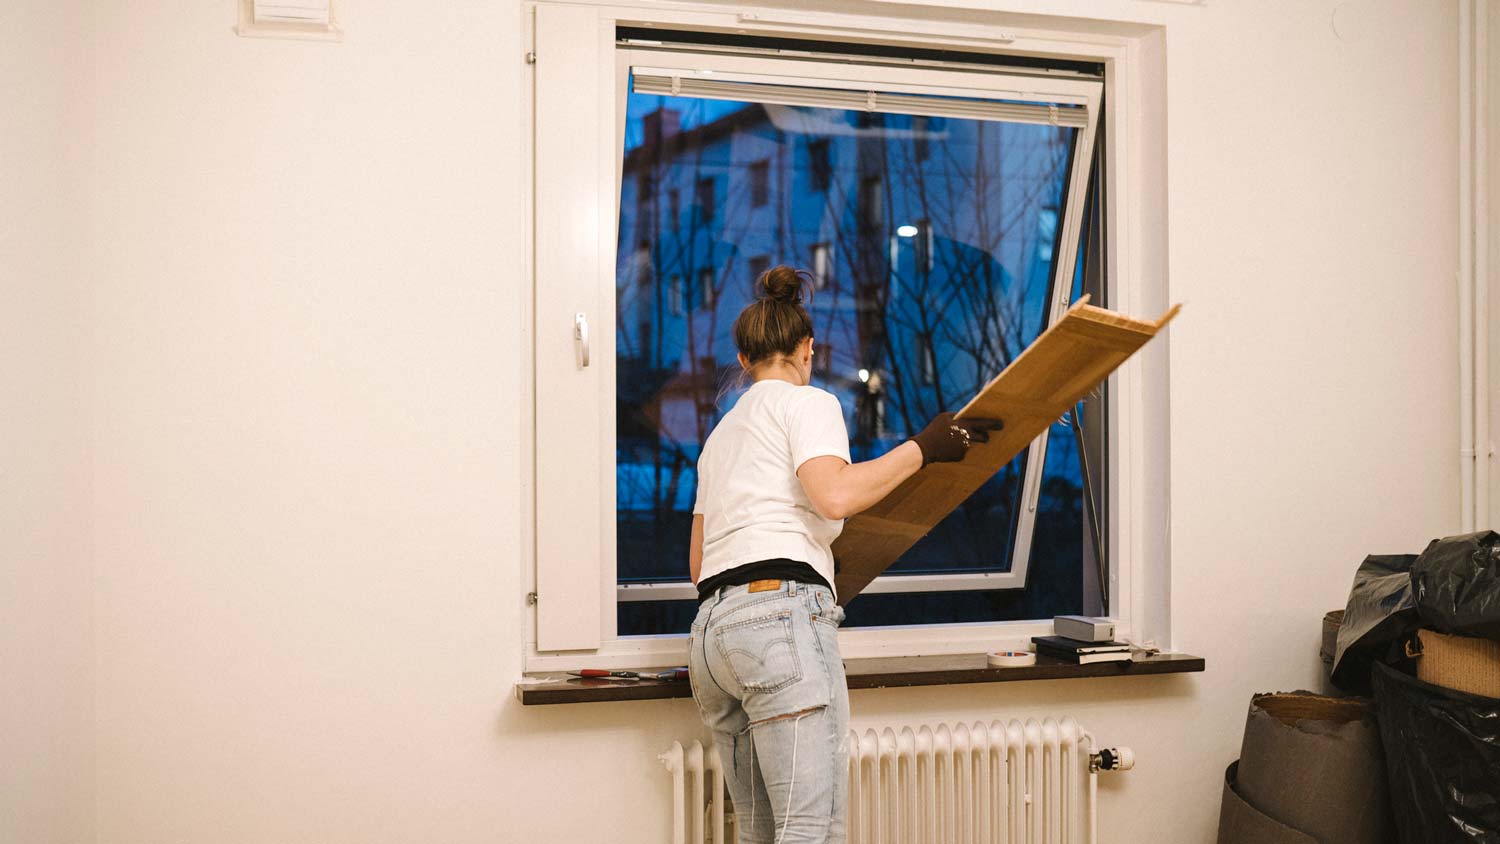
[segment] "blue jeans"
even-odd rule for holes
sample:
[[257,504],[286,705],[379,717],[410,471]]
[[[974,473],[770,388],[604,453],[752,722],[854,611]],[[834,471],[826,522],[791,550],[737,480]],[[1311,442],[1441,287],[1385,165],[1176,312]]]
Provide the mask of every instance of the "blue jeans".
[[689,680],[704,723],[712,731],[737,818],[740,844],[842,844],[845,840],[845,807],[848,777],[847,742],[849,714],[847,683],[835,633],[844,615],[828,588],[783,580],[775,590],[751,592],[749,586],[726,586],[703,602],[689,636]]

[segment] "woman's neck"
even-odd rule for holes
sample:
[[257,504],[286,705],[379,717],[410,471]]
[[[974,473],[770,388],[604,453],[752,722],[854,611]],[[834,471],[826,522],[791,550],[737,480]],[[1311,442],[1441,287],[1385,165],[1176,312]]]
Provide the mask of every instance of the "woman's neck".
[[764,364],[755,368],[752,374],[753,381],[757,383],[769,380],[777,380],[787,382],[797,386],[805,386],[806,384],[797,368],[785,362],[779,362]]

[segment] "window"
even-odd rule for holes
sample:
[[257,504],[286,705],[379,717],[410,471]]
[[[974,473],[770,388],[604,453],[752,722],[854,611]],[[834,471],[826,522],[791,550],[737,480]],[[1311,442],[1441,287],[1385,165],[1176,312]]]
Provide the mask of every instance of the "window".
[[830,157],[830,142],[827,138],[809,139],[806,145],[810,186],[812,191],[820,193],[827,191],[832,181],[832,165]]
[[751,284],[751,297],[755,292],[753,285],[760,277],[770,269],[771,265],[771,259],[765,255],[751,257],[747,263],[748,270],[747,277]]
[[878,231],[884,227],[884,197],[881,178],[877,176],[870,176],[860,180],[858,192],[858,213],[861,228],[866,231]]
[[749,171],[751,202],[752,206],[757,208],[765,206],[769,201],[769,161],[762,160],[750,165]]
[[680,191],[676,188],[669,190],[668,199],[669,228],[675,234],[680,233]]
[[[818,343],[814,383],[838,395],[845,408],[855,459],[869,459],[900,444],[940,410],[956,408],[1036,337],[1084,283],[1103,289],[1104,273],[1079,272],[1090,171],[1102,85],[1084,72],[1053,77],[901,66],[642,46],[644,39],[561,79],[539,79],[536,91],[576,91],[618,64],[617,89],[583,98],[603,113],[539,129],[538,165],[563,173],[562,150],[541,143],[587,121],[616,135],[616,185],[635,193],[641,172],[652,172],[671,217],[673,191],[692,191],[692,210],[675,226],[639,215],[634,197],[612,196],[617,222],[615,276],[572,298],[543,289],[541,278],[574,284],[571,274],[537,271],[538,652],[653,653],[666,665],[696,607],[684,567],[698,452],[707,434],[737,396],[731,322],[749,298],[754,277],[776,261],[807,260],[817,294],[809,303]],[[851,604],[846,639],[889,624],[1016,621],[1095,609],[1083,593],[1086,542],[1076,448],[1066,426],[1055,426]],[[592,382],[601,413],[572,416],[595,431],[566,464],[575,488],[569,507],[552,509],[540,479],[563,464],[543,450],[548,426]],[[541,633],[553,591],[596,595],[601,627],[595,645],[544,646]],[[586,571],[591,555],[563,555],[563,513],[594,513],[594,502],[576,489],[612,477],[599,492],[599,573]],[[544,335],[553,301],[570,324],[575,313],[592,311],[596,370],[580,369],[576,331],[563,347]],[[1102,406],[1081,412],[1083,449],[1093,463],[1110,463]],[[787,193],[778,195],[775,215],[748,213],[769,202],[771,162],[787,162]],[[574,579],[542,583],[543,559],[561,560]],[[652,143],[651,114],[665,136],[670,113],[671,142]],[[565,9],[543,7],[537,18],[569,15]],[[602,186],[597,174],[569,184]],[[955,627],[941,641],[971,636]]]
[[705,177],[697,179],[696,186],[695,199],[699,220],[705,223],[712,222],[715,218],[717,207],[716,185],[713,177]]
[[[636,285],[640,288],[650,289],[653,278],[652,252],[650,241],[642,240],[638,245],[626,270],[635,277]],[[642,213],[641,218],[645,219],[646,215]]]
[[828,243],[818,243],[811,246],[809,255],[810,259],[810,270],[813,276],[814,290],[819,291],[825,289],[831,281],[833,273],[832,258],[832,246]]
[[700,269],[697,275],[698,281],[697,290],[698,288],[697,306],[701,309],[712,311],[715,307],[716,299],[715,279],[713,269]]
[[[823,351],[850,350],[849,361],[817,355],[818,385],[839,395],[848,411],[854,459],[870,459],[903,442],[939,411],[957,409],[1041,331],[1052,317],[1052,278],[1059,271],[1057,235],[1078,127],[1037,120],[1029,122],[951,117],[945,121],[944,155],[906,156],[915,122],[907,116],[817,105],[779,105],[774,111],[756,100],[757,82],[742,85],[743,99],[730,98],[721,78],[696,89],[684,78],[660,81],[636,75],[626,98],[626,125],[665,110],[680,115],[678,145],[646,158],[625,149],[627,165],[649,168],[669,182],[698,183],[701,204],[707,204],[705,168],[724,179],[721,228],[711,241],[669,236],[653,246],[664,255],[687,250],[694,262],[721,264],[733,295],[714,302],[714,319],[689,325],[672,317],[656,327],[662,356],[645,369],[622,357],[618,366],[632,368],[617,430],[618,562],[624,598],[618,603],[617,630],[639,635],[684,632],[696,605],[659,587],[683,581],[698,448],[737,394],[688,370],[698,349],[711,348],[720,367],[733,367],[735,350],[725,328],[753,295],[753,282],[769,268],[784,243],[803,244],[819,295],[808,304]],[[1044,589],[1024,590],[1038,521],[1079,505],[1078,473],[1040,449],[1022,456],[900,560],[872,593],[848,609],[850,626],[1044,616],[1084,611],[1080,570],[1083,531],[1074,519],[1070,545],[1058,542],[1048,563],[1073,569],[1051,600]],[[800,146],[853,161],[844,185],[830,172],[827,196],[809,193],[791,198],[785,218],[762,219],[749,213],[768,200],[769,163],[778,153],[748,160],[743,152],[772,144],[791,154]],[[842,240],[856,257],[847,285],[831,271],[832,252]],[[621,237],[648,236],[647,223],[622,208]],[[1048,493],[1035,508],[1020,505],[1038,485]],[[827,135],[799,139],[800,126],[816,126]]]

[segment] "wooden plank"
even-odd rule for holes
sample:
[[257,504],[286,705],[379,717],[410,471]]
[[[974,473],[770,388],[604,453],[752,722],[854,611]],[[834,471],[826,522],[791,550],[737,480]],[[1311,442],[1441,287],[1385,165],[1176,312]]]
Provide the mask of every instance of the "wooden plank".
[[956,414],[960,418],[1000,418],[1005,429],[991,436],[989,443],[974,444],[963,463],[939,463],[924,467],[869,509],[848,519],[832,550],[838,567],[836,583],[840,603],[847,603],[941,521],[1155,335],[1179,312],[1180,304],[1155,321],[1144,321],[1088,305],[1085,295]]
[[[1131,661],[1081,665],[1039,656],[1036,665],[1012,668],[989,668],[984,654],[962,654],[941,656],[852,659],[845,661],[850,690],[878,688],[1044,680],[1147,676],[1205,671],[1205,661],[1202,657],[1174,653],[1140,656]],[[533,678],[536,682],[516,684],[516,696],[523,705],[535,705],[684,698],[691,697],[690,685],[684,682],[583,680],[556,674]]]

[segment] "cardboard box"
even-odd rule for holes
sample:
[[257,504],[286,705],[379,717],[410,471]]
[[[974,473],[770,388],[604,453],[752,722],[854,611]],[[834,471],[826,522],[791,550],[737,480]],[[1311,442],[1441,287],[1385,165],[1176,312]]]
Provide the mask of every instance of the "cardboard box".
[[1424,628],[1417,633],[1420,655],[1416,660],[1417,676],[1419,680],[1449,689],[1492,698],[1500,698],[1500,642],[1485,639],[1441,634]]

